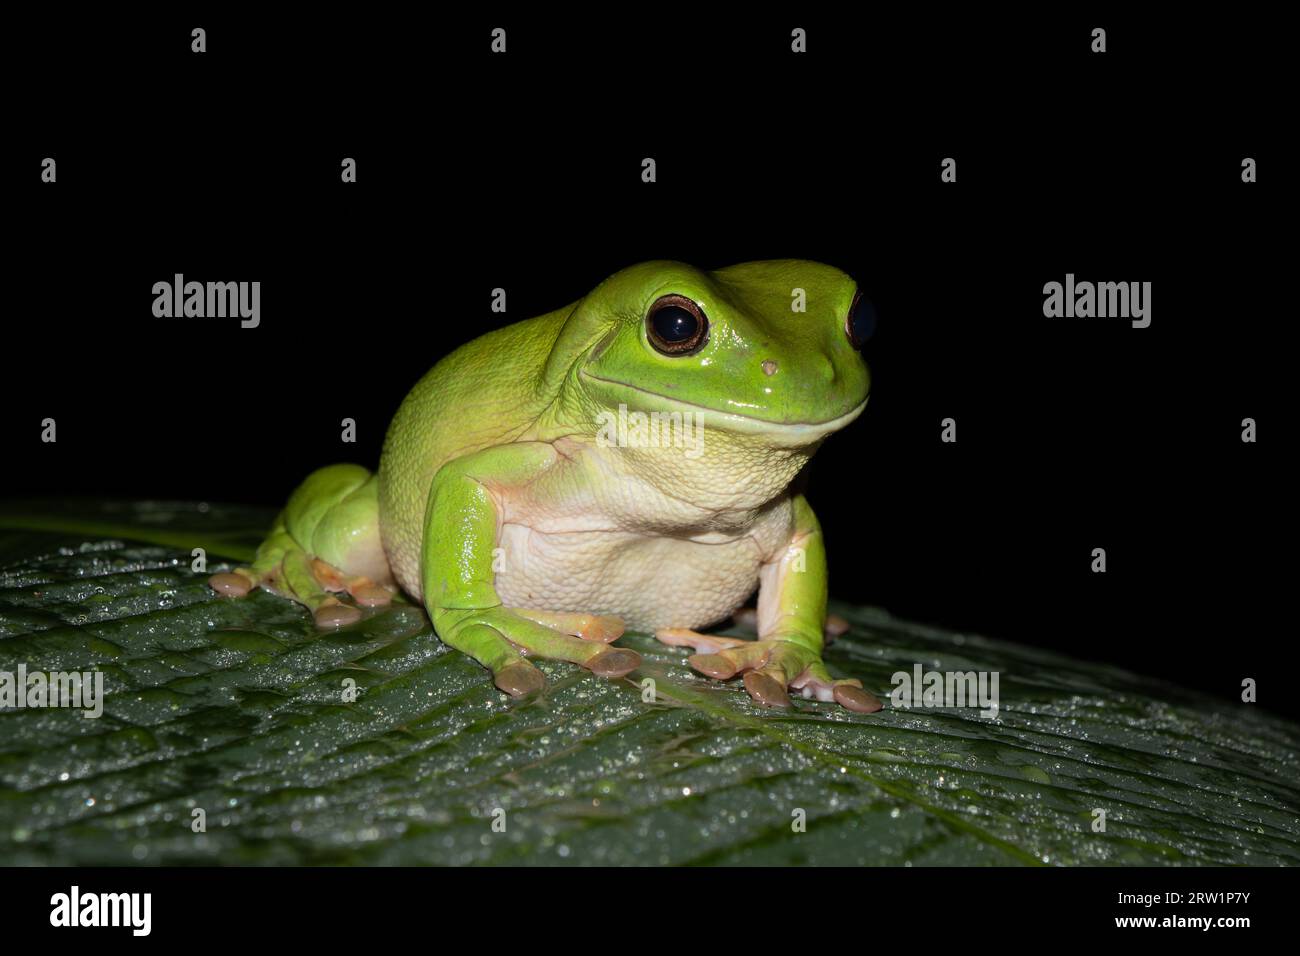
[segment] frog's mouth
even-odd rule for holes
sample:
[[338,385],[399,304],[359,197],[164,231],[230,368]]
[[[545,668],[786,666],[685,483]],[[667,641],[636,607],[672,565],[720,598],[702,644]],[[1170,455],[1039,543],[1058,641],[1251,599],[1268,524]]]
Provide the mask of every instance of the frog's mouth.
[[582,376],[601,385],[603,390],[620,400],[629,410],[649,414],[673,414],[690,415],[705,428],[745,435],[760,436],[778,445],[795,447],[815,442],[845,427],[858,417],[866,407],[869,395],[860,403],[843,414],[830,419],[812,422],[785,422],[766,419],[745,413],[746,404],[733,402],[734,411],[722,410],[684,401],[624,383],[599,377],[582,370]]

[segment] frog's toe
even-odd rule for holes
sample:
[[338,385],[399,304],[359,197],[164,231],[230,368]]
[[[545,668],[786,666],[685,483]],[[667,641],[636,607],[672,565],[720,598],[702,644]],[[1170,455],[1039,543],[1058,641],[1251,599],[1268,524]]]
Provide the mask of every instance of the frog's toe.
[[790,695],[792,691],[806,698],[837,703],[855,713],[872,713],[882,708],[881,702],[855,679],[833,679],[815,651],[802,644],[778,639],[751,641],[713,637],[679,629],[656,634],[667,643],[695,647],[705,651],[688,657],[688,662],[697,672],[718,680],[728,680],[743,672],[745,689],[756,703],[767,707],[786,708],[791,706]]
[[835,700],[835,687],[837,683],[852,685],[861,688],[861,682],[856,680],[836,681],[830,677],[822,664],[812,664],[789,684],[790,689],[801,693],[804,698],[828,702]]
[[687,628],[661,628],[655,632],[655,637],[663,643],[673,646],[689,647],[704,655],[713,655],[728,649],[753,643],[745,640],[723,636],[702,634]]
[[230,597],[242,597],[248,594],[255,585],[254,579],[241,568],[234,571],[215,574],[208,579],[209,586],[218,593]]
[[599,676],[609,678],[620,678],[640,666],[642,659],[637,652],[624,648],[611,648],[590,659],[584,664],[591,672]]
[[529,662],[519,659],[502,667],[494,673],[493,678],[496,687],[513,697],[521,697],[540,692],[545,686],[545,679],[541,672]]
[[791,706],[786,686],[785,670],[780,666],[785,656],[783,649],[773,641],[748,641],[731,638],[720,638],[681,629],[656,632],[660,640],[670,644],[691,646],[704,652],[689,656],[688,663],[698,672],[713,679],[728,680],[743,672],[745,689],[756,702],[765,706],[785,708]]
[[623,635],[625,626],[623,620],[617,616],[537,610],[521,608],[510,608],[513,612],[527,619],[566,634],[578,637],[584,640],[602,643],[611,643]]
[[357,622],[363,616],[359,608],[342,604],[333,598],[333,603],[327,602],[323,603],[313,611],[313,616],[316,626],[323,629],[340,628]]
[[[603,641],[578,638],[549,623],[558,617],[552,612],[500,607],[472,614],[473,624],[467,628],[465,620],[459,626],[465,633],[459,633],[456,624],[447,628],[448,643],[465,650],[497,673],[512,659],[539,658],[575,663],[601,677],[620,678],[641,665],[641,656],[630,649],[607,646]],[[567,618],[595,617],[588,615],[561,615]],[[565,626],[575,624],[575,620],[565,620]]]
[[365,607],[385,606],[391,603],[394,592],[393,588],[374,582],[371,578],[364,576],[349,576],[339,569],[319,558],[312,558],[311,563],[312,574],[323,591],[334,594],[346,592],[358,606]]
[[799,692],[806,698],[814,698],[823,702],[835,702],[851,711],[859,713],[873,713],[882,709],[883,705],[875,695],[863,689],[860,681],[856,679],[831,679],[823,664],[817,663],[810,666],[789,684],[790,689]]
[[386,606],[391,603],[394,595],[393,589],[373,582],[366,578],[358,578],[349,582],[347,588],[349,594],[358,605],[364,607],[375,607]]
[[735,663],[721,654],[697,654],[688,658],[688,663],[698,672],[712,678],[720,680],[727,680],[735,676],[739,669]]
[[607,615],[574,615],[578,619],[572,624],[573,630],[564,629],[582,639],[602,643],[611,643],[623,635],[625,628],[623,620],[619,617]]
[[346,580],[341,571],[317,557],[312,557],[310,562],[311,571],[317,582],[324,591],[335,593],[343,592],[348,589]]
[[851,626],[847,620],[841,616],[833,613],[828,613],[823,630],[826,644],[829,644],[837,638],[848,632]]
[[762,667],[767,662],[771,649],[770,645],[756,641],[737,641],[714,652],[692,655],[687,662],[698,672],[710,677],[721,680],[730,679],[740,672]]
[[761,670],[754,670],[745,674],[744,681],[745,688],[755,702],[768,707],[788,708],[792,705],[786,689],[776,677]]
[[848,710],[859,713],[873,713],[879,711],[883,708],[882,702],[874,695],[858,686],[854,686],[849,682],[845,681],[837,683],[834,689],[834,699]]

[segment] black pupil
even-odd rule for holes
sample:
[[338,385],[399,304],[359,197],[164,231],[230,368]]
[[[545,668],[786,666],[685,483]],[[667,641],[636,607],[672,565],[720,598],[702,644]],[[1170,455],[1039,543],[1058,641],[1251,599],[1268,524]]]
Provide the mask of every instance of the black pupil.
[[677,344],[689,341],[696,334],[699,324],[698,319],[689,311],[679,306],[669,305],[658,309],[653,317],[654,330],[660,339],[668,343]]
[[874,332],[876,325],[876,314],[872,304],[864,298],[858,302],[851,320],[851,324],[854,340],[859,344],[868,341]]

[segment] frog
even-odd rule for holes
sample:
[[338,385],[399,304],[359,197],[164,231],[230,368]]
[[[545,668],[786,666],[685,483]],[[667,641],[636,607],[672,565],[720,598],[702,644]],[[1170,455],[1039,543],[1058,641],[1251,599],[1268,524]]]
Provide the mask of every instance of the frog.
[[[208,582],[221,595],[237,599],[260,587],[304,605],[320,629],[344,628],[403,594],[423,606],[440,641],[486,667],[498,691],[515,698],[541,693],[547,680],[535,660],[568,662],[606,680],[625,678],[643,664],[639,653],[616,643],[628,628],[690,652],[686,663],[709,680],[740,680],[755,704],[790,709],[792,693],[864,714],[883,706],[856,678],[833,678],[822,657],[828,635],[828,577],[823,530],[803,491],[805,467],[825,439],[857,420],[868,402],[871,378],[863,351],[876,323],[875,308],[847,272],[809,259],[747,261],[708,272],[679,261],[657,260],[622,268],[568,306],[487,332],[443,357],[407,394],[388,427],[377,471],[346,463],[319,468],[294,490],[251,564],[213,575]],[[717,625],[739,617],[757,589],[753,639],[717,634]]]

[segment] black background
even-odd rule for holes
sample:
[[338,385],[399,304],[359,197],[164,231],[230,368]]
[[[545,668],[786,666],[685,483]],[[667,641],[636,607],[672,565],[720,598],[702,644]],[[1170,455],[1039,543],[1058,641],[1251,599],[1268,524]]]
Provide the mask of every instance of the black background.
[[[1282,158],[1281,28],[1261,17],[1145,23],[1098,8],[1081,15],[994,13],[852,14],[804,9],[708,19],[698,8],[417,19],[303,14],[293,23],[189,13],[150,18],[53,18],[13,27],[9,70],[14,102],[4,163],[9,245],[3,365],[3,495],[197,499],[278,505],[312,468],[343,459],[375,466],[387,423],[405,393],[442,355],[486,330],[573,302],[612,271],[648,258],[675,258],[708,268],[759,258],[808,257],[843,267],[871,292],[882,321],[868,351],[874,387],[867,412],[814,459],[809,496],[827,531],[834,596],[937,624],[1066,651],[1235,699],[1245,676],[1261,681],[1260,706],[1297,715],[1286,676],[1295,656],[1281,606],[1292,572],[1282,375],[1291,362],[1280,237]],[[178,272],[199,280],[262,281],[262,326],[247,331],[235,320],[155,320],[150,287]],[[1082,281],[1152,281],[1152,325],[1042,317],[1042,286],[1071,272]],[[508,28],[508,55],[489,53],[489,30]],[[789,53],[791,27],[809,30],[809,53]],[[1092,26],[1108,28],[1108,53],[1089,52]],[[358,160],[358,184],[339,182],[341,157]],[[57,158],[58,184],[38,181],[43,156]],[[191,27],[208,29],[208,53],[190,53]],[[508,290],[508,316],[489,311],[492,288]],[[1260,183],[1241,183],[1242,157],[1259,161]],[[939,161],[957,158],[958,183],[940,183]],[[1259,443],[1240,442],[1242,418],[1258,420]],[[939,442],[942,418],[956,418],[958,443]],[[44,417],[58,420],[58,444],[40,443]],[[358,421],[358,443],[340,443],[342,418]],[[658,183],[640,182],[644,156],[657,159]],[[1107,574],[1090,572],[1094,547],[1107,549]]]
[[[529,874],[516,874],[517,890],[499,867],[462,868],[314,867],[300,879],[281,868],[233,867],[0,869],[1,912],[12,916],[6,938],[48,944],[54,941],[138,946],[192,941],[197,927],[207,943],[246,946],[252,936],[310,948],[338,946],[349,952],[375,947],[376,912],[383,914],[385,929],[425,929],[417,925],[435,900],[444,918],[477,913],[501,898],[527,895]],[[1035,939],[1068,933],[1070,941],[1169,938],[1183,951],[1212,950],[1284,927],[1293,901],[1293,874],[1289,869],[1253,867],[1188,869],[1075,867],[1043,872],[1035,868],[1000,868],[994,878],[957,868],[914,868],[878,872],[822,867],[817,875],[845,886],[844,895],[870,893],[864,919],[844,919],[833,912],[842,903],[830,892],[809,901],[809,907],[826,911],[827,931],[848,940],[953,938],[1014,933]],[[706,867],[671,869],[671,883],[651,868],[620,869],[617,886],[618,914],[598,917],[605,925],[629,934],[645,928],[649,919],[663,918],[652,903],[670,888],[704,895],[716,891],[717,874]],[[128,928],[52,928],[48,922],[53,893],[68,894],[75,883],[81,893],[151,892],[151,936],[136,938]],[[728,869],[729,894],[766,899],[798,894],[809,873],[801,868]],[[1174,930],[1116,927],[1116,917],[1248,917],[1249,927]],[[693,905],[674,909],[666,932],[691,939],[720,935],[714,912]],[[535,912],[513,909],[492,921],[478,920],[472,930],[497,941],[503,935],[541,931]],[[1195,893],[1249,893],[1245,902],[1143,906],[1118,902],[1120,893],[1164,898],[1171,891],[1187,901]],[[730,933],[738,935],[755,931],[743,920]]]

